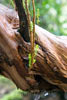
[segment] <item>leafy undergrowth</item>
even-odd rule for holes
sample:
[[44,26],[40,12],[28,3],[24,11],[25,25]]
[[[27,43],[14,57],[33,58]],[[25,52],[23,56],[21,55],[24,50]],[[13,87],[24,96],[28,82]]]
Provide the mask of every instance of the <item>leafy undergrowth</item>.
[[4,96],[1,100],[22,100],[23,96],[22,94],[24,94],[24,92],[20,90],[14,90],[14,91]]
[[8,80],[9,79],[2,77],[4,76],[0,76],[0,100],[22,100],[23,96],[23,94],[27,93],[25,92],[24,92],[16,88],[16,87],[13,83],[12,81]]
[[23,100],[23,96],[24,96],[28,93],[23,91],[22,91],[19,89],[17,89],[14,83],[8,79],[2,76],[0,76],[0,100]]

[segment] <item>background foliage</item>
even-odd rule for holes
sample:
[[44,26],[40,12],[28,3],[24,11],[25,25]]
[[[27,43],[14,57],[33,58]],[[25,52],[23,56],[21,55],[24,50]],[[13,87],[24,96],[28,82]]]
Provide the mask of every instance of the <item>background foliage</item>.
[[[37,9],[39,9],[39,17],[40,15],[39,19],[40,21],[39,25],[44,28],[53,33],[53,34],[60,35],[67,35],[67,0],[35,0],[36,10],[36,16],[38,12],[37,13]],[[0,86],[8,84],[10,86],[12,86],[9,93],[10,94],[6,93],[6,95],[2,96],[0,96],[1,99],[0,100],[22,100],[23,97],[19,94],[23,93],[22,94],[24,93],[19,90],[17,92],[16,88],[12,82],[7,80],[2,77],[0,77]],[[1,3],[11,8],[13,7],[12,0],[0,0],[0,4]],[[32,8],[31,4],[32,6],[31,2],[32,4],[31,0],[28,0],[30,12],[32,17]],[[64,98],[65,93],[64,95],[61,96],[60,94],[61,99],[60,100],[63,100],[66,96]],[[42,98],[41,100],[46,100]],[[55,94],[51,95],[54,96],[55,96]],[[56,100],[59,100],[59,99],[56,98]],[[53,100],[52,97],[51,100]],[[37,25],[37,20],[36,23]],[[32,98],[31,100],[33,100]]]
[[[39,9],[40,13],[40,26],[41,26],[51,32],[57,35],[67,35],[67,1],[65,0],[35,0],[36,10],[36,16],[37,14],[37,9]],[[13,0],[0,0],[0,3],[2,3],[9,7],[10,7],[11,4],[12,6],[12,2],[11,1]],[[32,6],[31,2],[32,4],[31,0],[28,0],[29,4],[29,6],[31,14],[32,16],[32,7],[31,4]]]

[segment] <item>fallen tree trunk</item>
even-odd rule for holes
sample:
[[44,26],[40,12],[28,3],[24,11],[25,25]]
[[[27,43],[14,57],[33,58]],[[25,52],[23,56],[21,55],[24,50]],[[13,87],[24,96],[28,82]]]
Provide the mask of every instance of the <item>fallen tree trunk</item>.
[[17,12],[2,5],[0,5],[0,74],[3,75],[13,81],[16,85],[19,88],[26,91],[37,92],[43,91],[45,90],[50,91],[56,89],[60,89],[64,91],[67,91],[67,37],[65,36],[56,36],[52,34],[44,29],[36,25],[36,39],[35,43],[39,45],[38,53],[37,54],[36,58],[36,62],[31,70],[29,70],[28,65],[29,60],[28,58],[28,54],[29,54],[31,49],[30,48],[30,43],[24,41],[23,39],[17,31],[17,30],[19,27],[19,20]]

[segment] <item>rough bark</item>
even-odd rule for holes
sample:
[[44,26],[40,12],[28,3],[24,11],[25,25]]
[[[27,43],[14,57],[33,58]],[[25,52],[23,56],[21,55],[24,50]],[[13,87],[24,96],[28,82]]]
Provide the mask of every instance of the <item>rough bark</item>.
[[13,81],[16,85],[19,88],[26,91],[36,92],[45,91],[45,90],[50,91],[56,89],[60,89],[64,91],[67,91],[67,37],[65,36],[56,36],[52,34],[44,29],[36,25],[36,39],[35,43],[39,45],[38,53],[37,54],[36,58],[36,62],[31,70],[29,70],[28,65],[28,55],[30,51],[30,43],[25,42],[18,32],[17,31],[18,27],[19,29],[19,18],[17,12],[2,5],[0,5],[0,74],[3,75]]
[[28,24],[27,18],[23,4],[23,0],[14,0],[15,5],[18,13],[19,19],[19,23],[20,29],[19,27],[18,32],[20,32],[21,35],[27,43],[28,42],[30,41],[29,33]]

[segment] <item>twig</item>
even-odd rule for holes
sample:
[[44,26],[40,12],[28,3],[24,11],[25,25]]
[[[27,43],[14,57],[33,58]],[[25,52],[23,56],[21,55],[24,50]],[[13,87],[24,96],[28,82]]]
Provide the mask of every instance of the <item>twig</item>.
[[32,0],[33,10],[33,31],[31,35],[31,51],[32,51],[31,56],[32,60],[31,58],[31,66],[32,68],[33,64],[35,53],[34,48],[35,50],[35,5],[34,0]]
[[35,7],[34,0],[32,0],[33,10],[33,29],[32,31],[30,25],[31,23],[30,12],[29,12],[27,0],[25,0],[25,6],[27,14],[28,20],[28,22],[30,34],[31,47],[31,64],[30,68],[34,67],[33,66],[34,55],[34,51],[35,41]]

